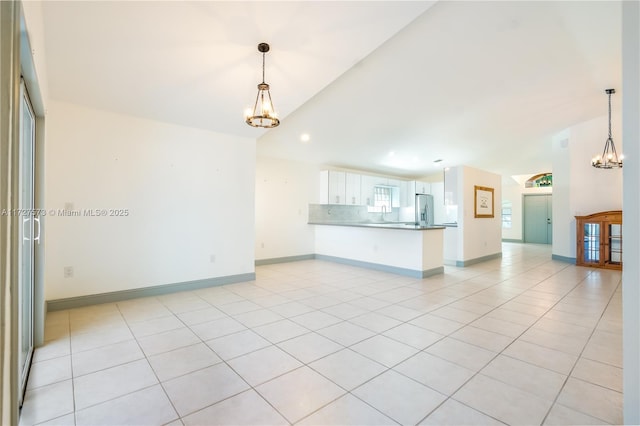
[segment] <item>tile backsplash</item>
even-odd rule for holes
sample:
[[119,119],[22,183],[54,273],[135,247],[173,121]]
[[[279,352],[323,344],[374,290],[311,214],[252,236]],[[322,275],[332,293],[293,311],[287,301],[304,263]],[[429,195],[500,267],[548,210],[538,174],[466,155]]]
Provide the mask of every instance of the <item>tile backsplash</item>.
[[379,212],[368,212],[367,206],[341,205],[331,205],[309,204],[309,222],[318,222],[325,223],[329,222],[342,223],[353,223],[370,221],[375,222],[385,221],[392,222],[398,221],[399,209],[395,208],[390,212],[383,214]]

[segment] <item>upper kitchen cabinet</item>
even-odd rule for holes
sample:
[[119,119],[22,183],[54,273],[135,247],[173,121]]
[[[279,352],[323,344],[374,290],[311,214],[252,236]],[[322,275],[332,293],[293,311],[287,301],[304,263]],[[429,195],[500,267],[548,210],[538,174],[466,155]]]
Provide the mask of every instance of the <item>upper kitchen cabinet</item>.
[[398,188],[399,186],[400,207],[411,207],[413,204],[412,200],[414,197],[412,193],[411,185],[411,181],[399,181]]
[[370,206],[374,206],[374,195],[375,187],[378,183],[378,179],[380,179],[375,176],[367,175],[361,175],[361,200],[363,205]]
[[362,176],[358,174],[350,173],[345,173],[345,204],[352,205],[360,205],[365,204],[362,202],[361,191],[361,180]]
[[332,171],[320,171],[320,204],[346,204],[346,173],[344,172],[330,170]]
[[[406,187],[406,191],[404,191],[404,195],[402,204],[407,207],[413,207],[415,204],[415,194],[431,194],[431,184],[427,182],[417,181],[405,181]],[[401,186],[401,193],[403,192]]]
[[339,171],[330,170],[320,171],[320,204],[362,205],[371,206],[375,206],[375,187],[381,187],[388,188],[392,207],[402,207],[405,201],[402,194],[407,192],[402,190],[407,187],[408,182],[380,176],[364,175]]
[[445,205],[458,205],[458,167],[452,167],[450,168],[446,168],[444,172],[444,199]]
[[431,194],[431,184],[428,182],[419,181],[415,181],[415,193],[418,194]]

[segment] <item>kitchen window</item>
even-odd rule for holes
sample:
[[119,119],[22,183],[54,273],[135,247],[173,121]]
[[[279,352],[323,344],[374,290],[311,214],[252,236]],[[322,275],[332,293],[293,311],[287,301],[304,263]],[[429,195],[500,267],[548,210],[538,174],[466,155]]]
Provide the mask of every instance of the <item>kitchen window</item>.
[[378,212],[387,213],[392,211],[392,188],[385,186],[374,186],[374,205],[367,210],[370,212]]

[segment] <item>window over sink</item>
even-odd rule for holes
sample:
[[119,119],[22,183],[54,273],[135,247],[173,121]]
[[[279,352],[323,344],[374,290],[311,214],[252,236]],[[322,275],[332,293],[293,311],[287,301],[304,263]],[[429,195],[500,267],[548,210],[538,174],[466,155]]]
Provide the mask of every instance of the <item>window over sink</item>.
[[384,213],[391,212],[392,208],[393,188],[389,186],[374,186],[374,201],[373,206],[368,206],[368,212],[377,212]]

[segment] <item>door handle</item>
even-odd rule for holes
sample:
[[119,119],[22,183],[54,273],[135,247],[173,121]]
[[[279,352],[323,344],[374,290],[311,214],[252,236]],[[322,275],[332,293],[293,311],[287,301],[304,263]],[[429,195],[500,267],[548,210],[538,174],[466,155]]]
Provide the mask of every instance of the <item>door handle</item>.
[[25,218],[22,225],[23,227],[23,236],[22,243],[24,244],[25,241],[33,241],[38,243],[39,245],[40,239],[40,218],[33,218],[34,221],[37,225],[37,236],[34,237],[30,236],[26,236],[25,229],[24,225],[29,222],[32,218]]

